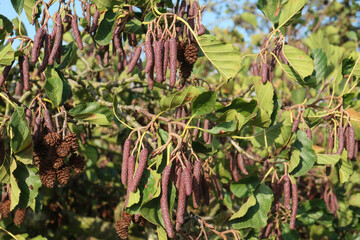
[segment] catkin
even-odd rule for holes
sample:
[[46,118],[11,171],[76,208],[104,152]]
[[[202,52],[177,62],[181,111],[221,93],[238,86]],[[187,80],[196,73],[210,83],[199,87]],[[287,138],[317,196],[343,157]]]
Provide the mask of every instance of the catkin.
[[23,83],[23,86],[26,91],[29,91],[31,87],[29,79],[29,57],[25,55],[23,56],[22,67],[22,74],[23,80],[22,78]]
[[186,195],[189,196],[191,195],[192,191],[192,178],[190,170],[188,167],[185,167],[182,172],[182,181],[183,181],[185,185]]
[[147,164],[148,150],[145,148],[141,150],[139,158],[139,163],[133,179],[133,181],[131,185],[129,185],[130,187],[130,191],[135,192],[142,176]]
[[63,27],[63,26],[60,13],[57,13],[56,20],[56,25],[55,38],[54,43],[52,49],[50,53],[49,60],[49,64],[52,65],[53,65],[57,54],[61,54],[62,43]]
[[338,138],[339,142],[337,152],[334,154],[338,154],[341,155],[343,151],[344,147],[344,141],[345,143],[344,134],[344,130],[342,126],[339,126],[338,129]]
[[290,210],[291,209],[290,202],[290,191],[291,193],[290,184],[290,180],[288,176],[286,174],[283,179],[284,181],[283,187],[284,197],[284,206],[286,210]]
[[239,173],[238,171],[238,167],[235,159],[233,155],[230,155],[230,170],[232,174],[233,178],[236,181],[234,182],[238,182],[240,179],[241,178]]
[[50,114],[47,108],[46,110],[45,108],[44,113],[44,119],[45,125],[49,132],[54,132],[54,131],[51,118]]
[[160,83],[163,81],[163,41],[161,40],[154,42],[154,49],[155,65],[156,81]]
[[182,1],[180,5],[179,13],[177,15],[182,18],[185,12],[186,8],[186,0],[182,0]]
[[300,121],[299,117],[298,117],[294,120],[291,132],[294,133],[295,133],[298,128]]
[[201,172],[201,162],[198,160],[196,160],[194,164],[193,174],[194,178],[193,183],[193,204],[194,208],[198,208],[200,201],[200,196]]
[[132,185],[133,181],[133,176],[135,169],[135,158],[134,156],[130,156],[128,159],[128,173],[127,171],[128,177],[127,182],[128,184],[127,193],[124,205],[124,207],[126,207],[129,199],[130,193],[130,186]]
[[128,164],[128,160],[130,155],[131,141],[129,138],[127,140],[126,138],[123,149],[122,165],[121,176],[121,180],[123,185],[127,185],[127,181],[128,177],[127,178]]
[[242,174],[247,175],[248,175],[248,173],[245,166],[244,160],[241,154],[239,153],[238,152],[237,158],[237,162],[238,166],[242,173]]
[[0,88],[7,78],[8,74],[9,73],[14,62],[13,60],[9,66],[5,66],[2,73],[1,72],[0,79]]
[[326,152],[327,154],[331,154],[334,146],[334,133],[332,129],[330,129],[328,135],[328,139]]
[[184,215],[186,207],[186,193],[185,184],[183,180],[183,178],[181,178],[179,189],[178,199],[178,203],[176,215],[176,223],[175,227],[176,231],[178,231],[180,230],[182,225],[184,222]]
[[352,159],[354,157],[355,147],[355,131],[353,126],[349,126],[348,128],[347,126],[348,131],[347,142],[347,149],[348,159]]
[[142,45],[140,45],[140,47],[139,45],[135,51],[134,55],[130,62],[127,70],[127,74],[128,74],[133,71],[134,67],[135,69],[136,64],[140,57],[142,49]]
[[98,27],[98,23],[100,15],[100,13],[96,6],[95,7],[96,9],[93,17],[93,21],[92,25],[90,29],[90,33],[94,32],[96,31]]
[[169,58],[170,44],[169,40],[166,40],[165,39],[163,47],[164,46],[163,63],[163,80],[167,79],[166,78],[166,75],[167,69],[169,65]]
[[[209,133],[208,133],[204,131],[203,134],[203,139],[205,143],[207,143],[209,138]],[[205,130],[209,129],[210,121],[207,119],[205,119],[204,122],[204,128]]]
[[254,76],[259,76],[260,75],[259,72],[258,64],[255,62],[252,64],[252,68]]
[[199,132],[199,128],[201,123],[201,120],[199,119],[196,125],[198,128],[194,128],[193,132],[192,136],[193,134],[193,140],[194,142],[197,138]]
[[169,41],[169,47],[170,57],[169,61],[170,71],[170,86],[173,87],[175,86],[176,80],[177,61],[177,43],[176,38],[172,37]]
[[153,70],[154,64],[154,54],[151,42],[151,35],[149,34],[146,35],[145,46],[145,52],[147,63],[146,62],[145,72],[148,73],[149,73],[152,68]]
[[290,228],[291,230],[295,229],[296,216],[298,205],[298,191],[296,183],[292,183],[291,185],[292,197],[292,209],[290,221]]
[[45,36],[45,40],[44,55],[43,60],[40,66],[37,71],[37,74],[39,74],[45,70],[48,64],[49,60],[49,58],[51,50],[51,35],[47,34]]
[[42,47],[44,41],[45,33],[46,35],[46,30],[43,28],[38,28],[38,29],[35,36],[34,40],[33,45],[31,56],[31,62],[35,64],[39,56],[41,47]]
[[31,109],[27,108],[25,112],[25,116],[28,124],[29,129],[31,126],[32,113]]
[[264,85],[267,81],[269,76],[268,77],[269,70],[268,72],[268,67],[269,67],[267,63],[264,63],[260,71],[260,74],[262,82]]
[[5,149],[4,142],[2,138],[0,138],[0,165],[2,165],[4,161],[5,157]]
[[306,133],[309,139],[312,140],[312,132],[310,128],[307,128]]
[[163,218],[165,229],[169,238],[173,238],[174,236],[173,230],[172,228],[169,210],[168,199],[168,187],[171,168],[168,164],[164,169],[161,180],[162,194],[160,200],[161,211]]
[[223,194],[222,188],[220,184],[219,177],[218,178],[217,174],[212,174],[211,177],[212,175],[212,180],[216,190],[218,194],[220,199],[223,200],[224,197]]
[[80,50],[82,50],[83,49],[83,45],[80,32],[79,31],[77,20],[77,16],[75,13],[72,18],[71,24],[74,34],[77,45]]

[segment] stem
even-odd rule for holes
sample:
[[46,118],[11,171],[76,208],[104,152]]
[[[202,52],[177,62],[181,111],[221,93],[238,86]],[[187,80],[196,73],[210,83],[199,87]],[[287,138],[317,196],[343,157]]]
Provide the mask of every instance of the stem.
[[268,171],[263,178],[261,182],[262,184],[266,179],[267,177],[274,169],[273,165]]
[[[356,61],[352,70],[348,77],[343,89],[343,90],[340,96],[341,98],[344,94],[345,90],[345,88],[348,84],[350,80],[350,79],[352,76],[356,67],[359,62],[360,58],[360,56],[359,56]],[[348,93],[358,84],[356,84],[346,93]]]
[[4,228],[0,226],[0,230],[2,230],[12,237],[13,239],[17,240],[17,237],[10,232],[5,229]]
[[4,94],[0,93],[0,97],[1,97],[5,100],[15,109],[16,109],[16,105],[5,96]]

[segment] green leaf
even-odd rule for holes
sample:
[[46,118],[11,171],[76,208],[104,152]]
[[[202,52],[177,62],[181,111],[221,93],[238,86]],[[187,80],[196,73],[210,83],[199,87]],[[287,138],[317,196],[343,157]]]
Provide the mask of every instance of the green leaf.
[[296,139],[293,145],[295,149],[294,150],[290,161],[290,165],[289,172],[296,177],[302,176],[303,175],[311,169],[316,160],[316,155],[312,147],[312,141],[308,138],[306,133],[304,131],[300,130],[298,131],[297,132]]
[[10,131],[9,135],[11,136],[10,143],[11,148],[14,153],[17,160],[23,162],[24,164],[28,164],[32,163],[33,153],[32,155],[33,149],[33,144],[31,135],[25,116],[25,110],[21,107],[17,107],[11,117],[10,122]]
[[278,22],[281,4],[280,6],[280,0],[258,0],[257,4],[258,9],[260,9],[267,18],[271,21],[273,25],[277,22]]
[[112,10],[108,10],[105,14],[104,17],[101,22],[95,35],[95,41],[100,45],[108,45],[110,42],[113,36],[113,28],[115,23],[118,16],[118,14],[113,12]]
[[14,9],[17,13],[19,15],[20,15],[23,9],[24,1],[25,0],[11,0],[12,5]]
[[137,19],[133,19],[129,21],[125,24],[124,32],[131,34],[141,34],[143,33],[142,22]]
[[317,164],[326,165],[331,164],[329,165],[334,165],[339,161],[341,157],[340,155],[324,154],[316,154],[317,158]]
[[316,84],[320,83],[322,79],[325,75],[327,68],[327,57],[325,51],[319,48],[318,48],[313,51],[314,57],[314,67],[316,79]]
[[11,64],[14,59],[14,53],[15,53],[13,49],[12,48],[10,43],[8,43],[5,45],[0,46],[0,64],[3,65],[11,65]]
[[167,239],[167,234],[164,228],[160,226],[157,226],[157,230],[158,240],[167,240],[168,238]]
[[260,182],[257,176],[253,176],[249,177],[246,177],[242,178],[237,182],[232,182],[230,186],[230,190],[236,197],[241,198],[249,197],[256,188]]
[[48,68],[46,72],[45,72],[47,79],[44,87],[47,95],[55,106],[60,106],[64,104],[68,98],[68,97],[70,93],[70,87],[67,81],[61,72],[56,70],[52,68]]
[[231,220],[230,222],[233,228],[238,229],[250,228],[259,229],[266,226],[268,217],[266,216],[270,210],[273,199],[273,192],[269,187],[264,184],[260,184],[256,190],[255,189],[254,195],[256,199],[256,204],[249,208],[244,216]]
[[314,69],[314,64],[311,58],[303,51],[297,48],[293,47],[289,45],[285,45],[283,49],[284,54],[289,63],[293,68],[300,76],[301,78],[305,78],[307,76],[311,75]]
[[232,121],[228,122],[223,122],[219,124],[218,124],[211,129],[205,131],[211,134],[216,135],[232,134],[233,133],[237,130],[235,121]]
[[13,174],[13,173],[17,167],[16,161],[12,161],[10,168],[10,180],[11,190],[10,194],[11,200],[10,211],[11,211],[18,205],[20,198],[20,194],[21,192],[15,177]]
[[350,206],[354,206],[360,208],[360,193],[354,193],[356,194],[352,194],[349,200],[349,204]]
[[0,27],[3,29],[0,32],[0,39],[5,39],[6,35],[8,34],[12,35],[13,31],[13,25],[11,21],[6,17],[0,14]]
[[58,70],[62,70],[74,64],[74,60],[78,57],[77,56],[76,52],[78,49],[77,45],[73,42],[71,42],[65,46],[63,46],[63,50],[64,52],[61,58],[61,63],[58,65],[56,65],[56,69]]
[[294,68],[288,65],[278,62],[280,67],[281,67],[283,71],[287,74],[288,77],[293,80],[298,82],[298,83],[302,85],[306,85],[306,84],[303,78],[296,72]]
[[283,25],[288,24],[290,23],[294,16],[300,12],[307,2],[307,0],[288,0],[288,1],[284,6],[279,18],[279,24],[278,29],[280,29]]
[[105,106],[100,104],[96,102],[87,102],[89,103],[80,104],[73,108],[69,111],[69,114],[80,120],[100,125],[105,125],[103,126],[109,125],[113,118],[112,112]]
[[216,93],[212,91],[210,91],[202,93],[195,98],[192,104],[192,115],[195,116],[205,115],[211,113],[214,109],[215,111],[215,107],[217,95]]
[[108,9],[112,9],[114,5],[120,3],[120,1],[118,0],[89,0],[92,2],[96,5],[100,12],[101,11]]
[[272,114],[274,107],[273,96],[274,98],[274,90],[272,84],[273,83],[268,82],[265,84],[263,84],[260,77],[257,77],[253,79],[258,104],[264,111],[270,115]]
[[244,12],[244,13],[240,15],[240,18],[244,21],[248,23],[254,28],[258,27],[257,26],[257,19],[255,15],[249,12]]
[[240,51],[231,44],[226,43],[216,39],[213,35],[205,34],[198,37],[198,42],[199,46],[206,57],[225,80],[227,80],[234,77],[240,69],[241,61]]
[[10,181],[10,177],[11,173],[10,171],[10,167],[12,163],[12,161],[16,161],[11,157],[10,152],[6,152],[5,154],[5,158],[3,163],[0,168],[0,182],[6,184],[4,183],[8,184]]
[[231,220],[245,216],[249,209],[249,208],[253,207],[256,203],[256,199],[254,195],[251,195],[247,200],[240,208],[237,212],[233,214],[229,220]]
[[[31,23],[32,19],[32,12],[35,5],[37,1],[38,0],[24,0],[23,8],[24,8],[28,21]],[[41,4],[38,4],[36,10],[36,14],[39,14],[41,11]]]
[[[344,183],[348,181],[351,176],[353,172],[353,168],[351,162],[347,160],[347,156],[346,155],[344,156],[343,156],[337,165],[338,170],[339,174],[339,177],[340,183]],[[343,155],[344,155],[345,151],[344,150]]]
[[360,112],[356,111],[354,108],[350,108],[346,110],[350,117],[350,121],[352,126],[354,127],[355,131],[356,139],[359,140],[360,140]]
[[174,93],[168,96],[162,97],[160,101],[160,109],[162,110],[166,110],[181,106],[182,105],[190,101],[191,101],[200,94],[205,91],[205,89],[201,87],[195,87],[191,85],[180,91]]
[[255,137],[251,139],[252,144],[256,147],[260,148],[265,146],[265,142],[264,135],[265,133],[266,135],[266,140],[267,144],[269,147],[273,147],[275,145],[276,148],[279,148],[283,146],[287,143],[290,137],[291,133],[291,126],[285,125],[284,126],[283,122],[280,122],[266,129],[264,134],[263,130],[255,134]]

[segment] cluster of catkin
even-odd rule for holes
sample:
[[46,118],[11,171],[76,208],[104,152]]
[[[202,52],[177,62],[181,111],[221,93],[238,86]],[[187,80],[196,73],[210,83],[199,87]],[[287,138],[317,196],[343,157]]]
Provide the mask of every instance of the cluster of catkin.
[[359,145],[358,142],[355,137],[355,130],[353,126],[349,125],[345,127],[341,126],[337,126],[336,133],[338,145],[336,152],[333,152],[334,146],[335,148],[334,143],[336,142],[335,137],[335,133],[334,129],[330,129],[328,133],[328,137],[327,148],[326,152],[329,154],[337,154],[341,155],[345,148],[347,152],[347,156],[349,160],[356,160],[356,157],[358,153],[358,149]]

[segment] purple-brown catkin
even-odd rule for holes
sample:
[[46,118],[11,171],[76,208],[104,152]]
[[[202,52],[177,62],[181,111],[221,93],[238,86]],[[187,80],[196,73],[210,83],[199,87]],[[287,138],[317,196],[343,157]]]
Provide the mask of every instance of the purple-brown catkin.
[[61,54],[62,43],[63,27],[63,26],[60,13],[57,13],[56,20],[56,27],[55,38],[54,43],[52,49],[50,53],[49,60],[49,64],[52,65],[54,64],[55,56],[56,58],[57,53]]
[[258,64],[256,62],[252,64],[252,68],[254,76],[259,76],[260,75],[259,72]]
[[300,119],[298,118],[296,118],[293,123],[293,124],[291,132],[294,133],[295,133],[298,128],[300,121]]
[[83,45],[80,32],[79,31],[77,20],[77,16],[75,13],[72,18],[71,24],[74,34],[77,45],[80,50],[82,50],[83,49]]
[[38,74],[44,71],[46,68],[48,64],[50,52],[51,52],[51,35],[47,34],[46,33],[45,38],[44,56],[41,64],[37,71],[37,75]]
[[[205,143],[207,143],[209,138],[209,133],[205,132],[203,132],[203,139]],[[205,130],[209,129],[209,125],[210,123],[208,119],[205,119],[204,122],[204,128]]]
[[199,128],[198,130],[199,126],[200,128],[201,120],[199,119],[196,125],[198,128],[194,128],[193,132],[192,136],[193,134],[193,140],[194,142],[197,138],[198,132],[199,134]]
[[199,36],[200,36],[206,33],[206,29],[204,25],[203,24],[199,24],[199,28],[197,33],[198,35]]
[[123,185],[127,185],[128,173],[127,175],[128,167],[128,160],[130,155],[131,145],[131,141],[128,137],[128,139],[126,139],[123,148],[122,166],[121,175],[121,180]]
[[[180,118],[186,118],[186,110],[184,105],[181,109],[181,113]],[[186,119],[182,119],[184,120],[180,121],[184,124],[186,124],[187,123]]]
[[266,63],[264,63],[260,71],[260,74],[263,85],[264,84],[267,82],[268,78],[268,64]]
[[348,159],[352,159],[354,157],[355,147],[355,131],[353,127],[354,126],[350,126],[346,128],[349,130],[348,131],[347,138],[347,149]]
[[185,12],[186,8],[186,2],[187,1],[183,0],[182,1],[180,5],[178,16],[182,18]]
[[29,73],[29,57],[25,55],[23,56],[22,67],[22,72],[23,80],[22,78],[24,89],[27,91],[29,91],[31,87],[30,88]]
[[241,178],[239,173],[238,171],[238,167],[235,159],[233,155],[231,153],[230,158],[230,170],[232,174],[233,178],[236,181],[234,182],[238,182],[240,179]]
[[151,42],[151,35],[149,33],[146,35],[145,48],[145,52],[147,63],[146,62],[145,72],[148,73],[149,73],[152,68],[153,70],[154,64],[154,55],[153,48]]
[[154,42],[154,49],[155,65],[156,81],[160,83],[163,81],[163,41],[161,40]]
[[92,25],[90,29],[90,33],[94,32],[96,31],[98,27],[98,23],[100,15],[100,13],[98,9],[97,10],[96,5],[95,7],[96,9],[93,17],[93,21]]
[[148,71],[150,72],[147,72],[148,86],[149,84],[149,90],[152,90],[154,85],[154,69],[152,68]]
[[27,108],[25,112],[25,116],[28,124],[29,129],[31,125],[32,113],[31,109]]
[[122,44],[121,40],[119,36],[119,28],[114,28],[113,37],[113,39],[114,45],[117,51],[121,52],[122,48]]
[[242,153],[238,153],[237,158],[237,164],[242,173],[242,174],[247,175],[248,175],[248,173],[245,166],[244,160],[241,154]]
[[33,125],[34,123],[34,128],[33,133],[34,131],[33,138],[34,145],[36,145],[36,144],[39,140],[40,134],[41,128],[40,130],[41,124],[41,122],[42,118],[40,117],[36,117],[34,122]]
[[130,192],[130,186],[132,185],[133,181],[133,176],[135,169],[135,158],[134,156],[130,156],[128,159],[128,173],[127,171],[128,176],[127,183],[128,183],[127,194],[124,205],[124,207],[126,207],[129,199]]
[[358,153],[358,148],[359,146],[358,145],[359,141],[355,141],[355,147],[354,151],[353,160],[356,160]]
[[131,185],[129,183],[130,189],[130,191],[135,192],[142,176],[147,164],[148,150],[145,148],[141,150],[139,157],[139,163],[136,171],[134,177],[133,181]]
[[136,64],[140,57],[142,49],[142,45],[140,45],[140,47],[139,45],[135,51],[134,55],[130,62],[127,70],[127,74],[128,74],[135,68]]
[[312,140],[312,132],[310,128],[307,128],[306,133],[309,139]]
[[190,170],[188,167],[185,167],[182,172],[181,178],[185,185],[186,195],[189,196],[191,195],[192,191],[192,178]]
[[179,231],[184,221],[184,215],[186,207],[186,196],[185,183],[183,182],[183,178],[181,178],[179,189],[178,199],[178,203],[176,215],[176,228],[175,226],[176,231]]
[[329,130],[328,139],[326,153],[329,154],[331,154],[334,146],[334,133],[332,129]]
[[166,78],[166,75],[167,69],[169,65],[169,58],[170,44],[169,40],[165,40],[164,42],[164,46],[163,63],[163,80],[167,79]]
[[295,229],[296,213],[297,213],[298,203],[298,191],[296,183],[292,183],[291,185],[292,197],[292,209],[290,221],[290,229],[293,230]]
[[266,238],[268,238],[270,235],[272,227],[273,224],[271,223],[269,223],[265,229],[265,232],[263,237]]
[[46,110],[45,108],[44,113],[44,119],[45,125],[49,132],[54,132],[53,126],[50,114],[47,108]]
[[338,154],[341,155],[343,151],[344,147],[344,141],[345,143],[344,134],[344,130],[342,126],[338,127],[338,141],[339,139],[338,149],[336,153],[334,154]]
[[201,162],[198,160],[196,160],[194,164],[193,174],[194,178],[193,183],[193,204],[194,208],[198,208],[200,201],[200,196],[201,172]]
[[104,46],[105,51],[104,56],[104,66],[107,66],[109,63],[109,54],[110,56],[109,49],[109,44]]
[[168,199],[168,188],[169,180],[171,169],[170,165],[167,165],[164,169],[161,180],[162,194],[160,200],[161,211],[163,218],[165,229],[169,238],[173,238],[174,236],[173,230],[172,228],[169,210]]
[[34,40],[33,45],[31,56],[31,62],[35,64],[39,56],[41,47],[42,47],[44,41],[45,33],[46,35],[46,30],[43,28],[38,28],[38,29],[35,36]]
[[2,85],[5,81],[8,75],[8,73],[9,73],[14,62],[13,60],[12,62],[9,66],[5,66],[2,73],[1,72],[0,79],[0,88]]
[[286,174],[283,179],[284,181],[283,187],[284,197],[284,206],[286,210],[290,210],[291,209],[290,202],[290,191],[291,193],[290,184],[290,180],[288,176]]
[[208,179],[203,175],[201,183],[202,183],[203,195],[203,197],[205,205],[209,206],[210,204],[210,197],[209,186],[209,182],[210,180]]
[[170,57],[169,61],[170,71],[170,86],[173,87],[175,86],[176,80],[177,62],[177,42],[175,37],[172,37],[169,41],[169,47]]
[[210,175],[212,176],[212,180],[216,190],[218,194],[220,199],[223,200],[224,196],[223,198],[223,192],[220,184],[219,177],[218,178],[217,174],[213,173],[215,174]]

